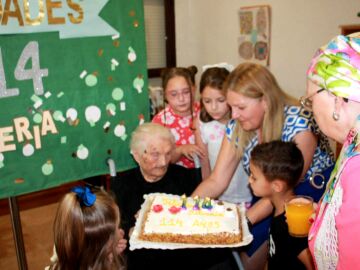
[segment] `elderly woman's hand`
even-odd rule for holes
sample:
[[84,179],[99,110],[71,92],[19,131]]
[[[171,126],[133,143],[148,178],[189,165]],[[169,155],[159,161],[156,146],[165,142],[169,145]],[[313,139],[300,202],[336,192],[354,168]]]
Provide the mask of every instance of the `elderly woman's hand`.
[[124,237],[124,232],[121,228],[119,231],[120,240],[119,238],[119,240],[116,247],[116,251],[119,255],[120,254],[125,250],[127,245],[127,241]]

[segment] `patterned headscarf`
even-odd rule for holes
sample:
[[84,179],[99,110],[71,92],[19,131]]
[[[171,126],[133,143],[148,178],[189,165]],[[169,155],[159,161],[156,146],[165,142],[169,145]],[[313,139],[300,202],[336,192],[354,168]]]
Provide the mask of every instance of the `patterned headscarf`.
[[346,36],[340,35],[331,40],[328,44],[320,48],[312,59],[311,64],[307,72],[307,75],[309,79],[319,86],[328,90],[337,96],[342,97],[358,102],[360,102],[360,32]]

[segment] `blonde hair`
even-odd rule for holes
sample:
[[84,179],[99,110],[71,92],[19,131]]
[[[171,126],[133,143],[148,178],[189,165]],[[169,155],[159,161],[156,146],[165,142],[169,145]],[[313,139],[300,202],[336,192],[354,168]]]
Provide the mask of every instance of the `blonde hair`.
[[116,247],[119,240],[116,232],[119,227],[120,215],[118,207],[114,200],[109,194],[102,190],[95,191],[96,201],[92,206],[85,206],[77,196],[75,192],[70,192],[65,195],[59,204],[55,218],[54,225],[54,236],[55,248],[58,260],[49,268],[63,270],[77,269],[110,270],[121,269],[124,264],[122,258],[116,253]]
[[133,131],[130,143],[130,148],[132,153],[137,152],[137,153],[141,153],[145,151],[147,149],[149,141],[154,140],[162,139],[164,140],[168,140],[170,143],[175,144],[175,140],[174,137],[169,129],[159,124],[155,123],[145,123],[141,125],[140,125]]
[[[265,67],[261,65],[253,63],[244,63],[237,66],[237,68],[231,72],[224,86],[227,92],[232,91],[254,99],[262,99],[266,102],[267,108],[262,125],[262,133],[261,142],[263,143],[281,139],[282,130],[284,122],[284,107],[288,105],[294,105],[298,106],[299,102],[293,97],[287,94],[281,89],[272,73]],[[237,146],[238,155],[242,156],[245,148],[251,139],[255,135],[254,131],[246,131],[242,129],[240,124],[236,121],[235,131],[232,138],[232,144],[237,140],[238,148]]]

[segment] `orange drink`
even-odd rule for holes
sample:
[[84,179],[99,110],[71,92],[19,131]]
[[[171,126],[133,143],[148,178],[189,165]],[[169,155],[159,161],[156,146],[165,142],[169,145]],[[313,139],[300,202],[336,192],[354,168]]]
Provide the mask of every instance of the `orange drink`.
[[314,213],[313,204],[313,198],[306,196],[294,196],[288,200],[285,204],[286,217],[289,231],[289,234],[295,237],[307,237],[311,224],[309,220],[310,216]]

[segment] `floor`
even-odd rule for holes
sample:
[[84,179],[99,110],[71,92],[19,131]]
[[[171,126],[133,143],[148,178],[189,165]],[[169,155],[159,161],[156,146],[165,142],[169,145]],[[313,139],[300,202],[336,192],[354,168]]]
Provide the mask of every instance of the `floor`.
[[[42,269],[48,264],[52,253],[53,240],[52,233],[52,226],[57,206],[57,203],[53,203],[48,205],[27,210],[20,211],[20,215],[22,226],[24,242],[28,268],[29,270]],[[12,231],[10,215],[4,215],[0,217],[0,269],[19,269],[18,267],[15,248]]]
[[[58,203],[63,195],[69,191],[75,185],[83,184],[83,182],[78,181],[54,188],[17,197],[17,203],[20,210],[20,215],[28,270],[37,270],[42,269],[49,264],[53,248],[53,241],[52,228]],[[13,270],[19,269],[18,266],[13,235],[8,203],[8,199],[0,199],[0,269]]]

